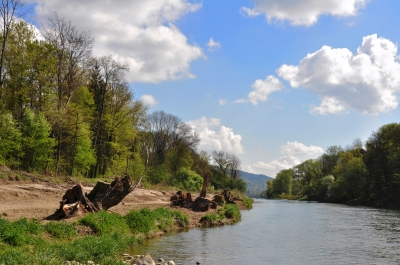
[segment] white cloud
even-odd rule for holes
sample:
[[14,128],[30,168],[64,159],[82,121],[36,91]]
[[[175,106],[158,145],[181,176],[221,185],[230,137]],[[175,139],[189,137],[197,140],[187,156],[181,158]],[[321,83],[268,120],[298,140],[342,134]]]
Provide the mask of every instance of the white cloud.
[[314,145],[307,146],[297,141],[292,141],[294,142],[287,141],[286,144],[280,147],[280,152],[283,156],[280,157],[269,162],[258,162],[251,165],[246,168],[250,170],[255,173],[261,173],[273,177],[280,171],[284,169],[288,169],[293,167],[301,163],[303,161],[300,159],[308,159],[311,157],[316,157],[324,152],[322,148]]
[[221,122],[220,119],[214,118],[209,118],[203,117],[199,119],[185,122],[190,126],[199,134],[201,140],[200,144],[198,148],[202,150],[210,151],[215,150],[220,150],[236,154],[243,154],[244,152],[241,142],[242,136],[234,133],[232,128],[221,126]]
[[288,169],[296,165],[301,163],[300,159],[294,156],[290,155],[286,155],[267,163],[263,162],[258,162],[254,164],[252,164],[250,168],[255,170],[253,171],[258,172],[259,172],[267,175],[273,177],[280,171],[284,169]]
[[154,106],[158,104],[158,102],[153,96],[149,94],[144,94],[146,95],[142,95],[140,99],[141,99],[142,102],[151,107],[152,106]]
[[221,49],[222,46],[221,46],[220,42],[216,42],[212,39],[214,38],[210,38],[209,42],[207,44],[208,50],[212,51],[215,50]]
[[268,22],[283,21],[288,20],[293,25],[303,25],[310,26],[316,23],[320,15],[329,15],[343,17],[357,15],[358,10],[364,6],[367,0],[288,0],[253,0],[254,4],[254,8],[243,7],[240,11],[242,14],[252,17],[256,16],[260,14],[264,14]]
[[342,113],[349,107],[365,114],[376,114],[397,108],[398,102],[395,93],[400,90],[400,64],[397,60],[397,45],[389,40],[373,34],[363,38],[362,44],[354,55],[348,48],[332,48],[328,46],[324,46],[319,50],[303,58],[297,66],[291,65],[282,65],[277,71],[279,76],[289,81],[292,87],[303,87],[316,94],[323,101],[319,107],[312,106],[311,113],[315,114]]
[[340,102],[333,97],[323,97],[320,106],[311,106],[310,113],[316,115],[323,115],[331,113],[332,114],[337,114],[344,113],[345,111],[345,107],[339,103]]
[[227,103],[227,101],[223,99],[219,99],[218,102],[220,106],[226,105]]
[[324,150],[320,147],[311,145],[309,146],[304,145],[304,144],[297,141],[292,141],[294,142],[287,141],[287,143],[286,144],[281,146],[280,148],[280,152],[285,155],[294,155],[299,156],[305,155],[309,156],[311,155],[322,154]]
[[193,44],[189,44],[185,35],[172,23],[188,13],[197,11],[202,5],[190,3],[186,0],[146,0],[124,1],[109,1],[105,0],[91,1],[70,0],[66,1],[56,0],[30,0],[37,3],[35,9],[39,23],[46,24],[47,18],[52,15],[54,11],[68,19],[81,30],[90,31],[96,42],[94,46],[96,55],[103,55],[112,54],[115,58],[128,62],[131,70],[128,76],[129,81],[140,82],[150,82],[157,83],[163,81],[194,77],[190,70],[190,62],[204,56],[201,48]]
[[252,86],[253,90],[253,91],[248,94],[247,99],[239,99],[234,102],[239,103],[251,102],[254,105],[258,105],[258,102],[267,100],[268,95],[276,91],[278,91],[284,88],[283,84],[275,77],[271,75],[264,80],[259,79],[254,82]]

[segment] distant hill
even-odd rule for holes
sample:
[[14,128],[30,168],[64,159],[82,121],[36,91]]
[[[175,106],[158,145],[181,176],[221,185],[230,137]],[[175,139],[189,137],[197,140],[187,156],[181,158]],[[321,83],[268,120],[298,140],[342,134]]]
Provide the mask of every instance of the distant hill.
[[247,190],[246,192],[247,196],[252,197],[261,197],[261,193],[265,191],[267,188],[266,181],[274,179],[270,177],[262,174],[254,174],[242,171],[241,170],[241,175],[243,180],[247,183]]

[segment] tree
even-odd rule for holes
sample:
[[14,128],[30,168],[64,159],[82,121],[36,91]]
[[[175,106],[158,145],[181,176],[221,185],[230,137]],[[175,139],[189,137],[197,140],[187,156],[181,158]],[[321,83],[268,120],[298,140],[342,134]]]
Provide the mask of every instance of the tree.
[[274,196],[278,196],[284,193],[288,195],[292,195],[292,186],[293,176],[294,174],[293,169],[284,169],[286,170],[281,170],[276,176],[276,177],[273,181],[273,186],[272,191]]
[[85,82],[84,75],[85,77],[85,65],[90,57],[94,40],[88,32],[80,31],[68,21],[55,13],[48,20],[48,24],[42,28],[41,32],[46,41],[54,47],[56,62],[56,83],[55,92],[57,96],[57,114],[54,127],[57,140],[56,163],[56,174],[59,174],[60,170],[61,151],[63,142],[64,120],[64,116],[66,108],[75,90],[82,86]]
[[25,2],[21,0],[2,0],[0,6],[0,15],[2,23],[0,28],[1,40],[0,64],[0,103],[3,98],[3,91],[4,81],[6,77],[6,72],[4,66],[4,59],[9,35],[13,24],[19,14],[18,14],[22,9],[25,4]]
[[23,119],[22,130],[22,141],[24,148],[24,153],[22,158],[23,166],[27,171],[36,170],[44,170],[48,164],[50,155],[54,146],[54,140],[50,136],[51,127],[42,113],[36,114],[30,109],[26,109],[25,114]]
[[151,154],[151,164],[155,166],[162,165],[165,161],[165,157],[170,143],[171,137],[177,129],[181,121],[179,118],[173,115],[165,113],[164,111],[156,111],[147,116],[147,129],[151,134],[152,139]]
[[396,123],[391,123],[381,127],[369,137],[366,143],[366,151],[363,157],[363,159],[368,170],[368,175],[367,179],[369,195],[372,200],[386,200],[389,202],[397,202],[400,198],[400,163],[399,165],[400,157],[400,124]]
[[326,151],[319,159],[321,161],[322,165],[322,171],[324,176],[331,175],[333,174],[333,170],[339,158],[339,153],[343,152],[343,148],[340,146],[329,146]]
[[0,115],[0,163],[5,163],[12,166],[18,166],[19,162],[19,158],[22,147],[21,140],[21,134],[17,126],[17,123],[10,113]]

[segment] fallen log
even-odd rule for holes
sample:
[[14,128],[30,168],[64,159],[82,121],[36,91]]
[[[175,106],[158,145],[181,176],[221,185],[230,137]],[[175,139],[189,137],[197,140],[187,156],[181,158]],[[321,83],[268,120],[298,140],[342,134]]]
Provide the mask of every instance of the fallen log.
[[98,182],[89,194],[85,194],[84,187],[79,183],[67,191],[62,198],[59,209],[53,214],[45,218],[48,220],[59,220],[81,215],[90,212],[97,212],[101,210],[106,210],[120,203],[124,197],[125,197],[136,188],[139,183],[134,186],[133,187],[130,176],[126,176],[122,178],[116,177],[112,183]]

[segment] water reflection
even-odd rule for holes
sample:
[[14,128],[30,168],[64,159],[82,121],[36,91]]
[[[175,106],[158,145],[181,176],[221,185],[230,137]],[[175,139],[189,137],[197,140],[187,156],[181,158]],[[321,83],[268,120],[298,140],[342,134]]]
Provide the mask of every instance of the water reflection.
[[132,250],[132,254],[150,253],[155,258],[162,257],[166,260],[172,259],[178,264],[194,264],[199,261],[203,264],[325,264],[400,264],[400,211],[394,210],[386,210],[362,207],[351,207],[342,205],[300,202],[296,201],[277,201],[257,200],[253,210],[242,212],[242,222],[235,225],[209,229],[194,229],[187,232],[177,233],[153,240]]

